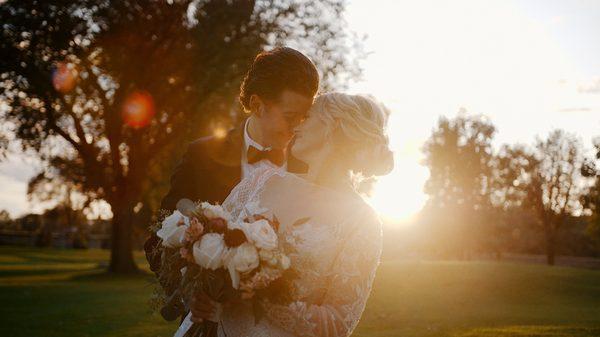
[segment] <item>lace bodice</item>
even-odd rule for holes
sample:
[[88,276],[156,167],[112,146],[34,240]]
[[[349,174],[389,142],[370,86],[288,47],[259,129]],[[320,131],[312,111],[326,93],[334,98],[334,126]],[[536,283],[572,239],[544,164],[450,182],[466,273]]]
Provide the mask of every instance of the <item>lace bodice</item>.
[[[243,217],[258,211],[269,214],[275,214],[281,222],[279,237],[296,249],[291,256],[291,266],[299,276],[292,285],[294,302],[284,306],[263,302],[266,317],[256,324],[250,307],[238,304],[224,309],[219,335],[229,337],[246,336],[277,337],[306,336],[325,336],[334,337],[349,336],[357,325],[369,295],[381,253],[381,224],[377,216],[360,198],[343,195],[337,192],[311,184],[293,175],[266,166],[256,170],[233,190],[224,203],[225,207],[236,216]],[[308,221],[296,226],[292,226],[297,219],[309,217]]]
[[261,210],[256,208],[260,201],[259,196],[263,192],[266,182],[275,175],[282,177],[286,175],[285,171],[263,162],[259,162],[254,170],[249,173],[248,177],[244,178],[230,193],[224,202],[223,205],[235,218],[242,219]]

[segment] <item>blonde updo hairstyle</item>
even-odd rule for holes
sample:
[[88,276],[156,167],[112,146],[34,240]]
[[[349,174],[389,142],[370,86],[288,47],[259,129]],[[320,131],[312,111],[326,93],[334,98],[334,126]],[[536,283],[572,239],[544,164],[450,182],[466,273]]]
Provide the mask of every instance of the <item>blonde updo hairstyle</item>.
[[388,174],[393,169],[394,163],[393,153],[389,148],[389,141],[385,132],[389,111],[383,104],[377,102],[373,97],[366,95],[352,95],[340,93],[327,93],[317,97],[312,108],[312,113],[322,120],[326,128],[326,137],[332,144],[334,153],[331,154],[337,159],[344,161],[352,172],[366,178],[376,176],[382,176]]

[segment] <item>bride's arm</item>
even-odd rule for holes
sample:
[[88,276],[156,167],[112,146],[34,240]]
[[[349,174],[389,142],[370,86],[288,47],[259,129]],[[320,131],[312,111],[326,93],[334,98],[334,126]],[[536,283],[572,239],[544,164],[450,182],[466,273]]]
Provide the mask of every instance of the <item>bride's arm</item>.
[[356,326],[364,308],[369,295],[381,253],[381,225],[378,219],[370,211],[368,215],[363,215],[357,223],[356,228],[345,243],[333,265],[334,269],[327,293],[321,303],[296,302],[286,306],[266,304],[265,308],[269,319],[283,328],[290,331],[299,336],[323,336],[332,337],[349,336]]

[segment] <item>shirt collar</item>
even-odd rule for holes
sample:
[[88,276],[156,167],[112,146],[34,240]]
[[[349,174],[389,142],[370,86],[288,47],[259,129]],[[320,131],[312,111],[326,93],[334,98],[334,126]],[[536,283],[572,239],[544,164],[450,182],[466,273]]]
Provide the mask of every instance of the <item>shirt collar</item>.
[[245,152],[247,152],[250,146],[254,147],[260,151],[264,151],[268,149],[258,143],[251,138],[248,132],[248,126],[250,118],[248,118],[244,126],[244,142]]

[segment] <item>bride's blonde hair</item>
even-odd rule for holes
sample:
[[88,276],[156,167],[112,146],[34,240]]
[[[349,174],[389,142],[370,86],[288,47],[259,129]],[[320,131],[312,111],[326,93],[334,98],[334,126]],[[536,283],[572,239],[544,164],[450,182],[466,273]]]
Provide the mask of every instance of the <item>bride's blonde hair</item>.
[[386,175],[394,168],[393,152],[389,148],[389,141],[386,133],[386,129],[389,111],[384,105],[376,101],[371,95],[352,95],[340,93],[326,93],[317,97],[312,108],[313,112],[325,123],[329,137],[338,151],[340,155],[349,156],[348,161],[349,169],[365,177]]

